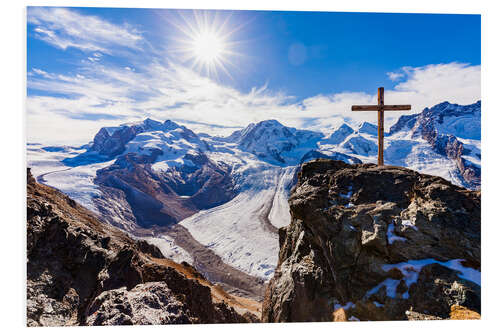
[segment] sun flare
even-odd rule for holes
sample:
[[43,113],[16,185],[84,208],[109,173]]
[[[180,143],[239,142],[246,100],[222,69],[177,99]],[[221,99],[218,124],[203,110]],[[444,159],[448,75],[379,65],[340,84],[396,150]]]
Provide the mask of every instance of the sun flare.
[[192,50],[197,60],[205,64],[211,64],[217,61],[221,60],[226,50],[226,45],[222,38],[215,33],[211,32],[201,32],[199,35],[195,36],[192,42],[193,49]]
[[178,34],[175,38],[176,44],[175,51],[182,55],[183,62],[189,63],[191,68],[203,73],[211,77],[218,77],[221,71],[229,77],[231,77],[227,66],[234,66],[231,62],[231,58],[237,55],[241,55],[236,53],[235,46],[242,43],[235,40],[235,34],[242,26],[235,26],[229,21],[230,16],[217,13],[213,14],[206,11],[193,11],[192,15],[182,14],[179,15],[180,21],[174,20],[170,22],[175,26]]

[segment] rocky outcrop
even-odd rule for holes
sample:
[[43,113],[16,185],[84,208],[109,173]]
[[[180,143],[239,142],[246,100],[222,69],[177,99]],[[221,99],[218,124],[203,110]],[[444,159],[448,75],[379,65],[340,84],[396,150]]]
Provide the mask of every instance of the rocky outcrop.
[[[255,319],[252,315],[246,314],[241,302],[222,292],[219,287],[213,285],[190,266],[177,264],[163,257],[158,249],[151,245],[135,241],[119,230],[102,223],[90,212],[58,190],[36,183],[28,170],[27,186],[27,326],[108,325],[186,323],[206,323],[247,322]],[[232,307],[238,305],[239,313]]]
[[425,175],[400,167],[381,167],[371,164],[349,165],[343,162],[319,159],[303,165],[289,200],[292,217],[292,224],[279,230],[280,249],[278,267],[266,291],[262,319],[267,322],[331,321],[341,308],[346,313],[341,317],[363,320],[407,320],[407,311],[414,311],[430,318],[450,318],[451,306],[462,306],[480,314],[480,192],[466,190],[438,177]]
[[305,154],[302,158],[300,162],[300,164],[302,164],[309,161],[320,158],[343,161],[350,164],[358,164],[363,162],[359,159],[355,157],[345,154],[338,152],[336,152],[329,156],[316,150],[311,150]]
[[124,287],[103,292],[94,300],[90,306],[89,315],[86,320],[86,324],[91,325],[159,325],[171,323],[176,324],[182,324],[191,323],[196,319],[190,317],[188,308],[176,298],[174,293],[169,289],[167,284],[163,282],[149,282],[144,284],[140,284],[128,291],[126,287]]

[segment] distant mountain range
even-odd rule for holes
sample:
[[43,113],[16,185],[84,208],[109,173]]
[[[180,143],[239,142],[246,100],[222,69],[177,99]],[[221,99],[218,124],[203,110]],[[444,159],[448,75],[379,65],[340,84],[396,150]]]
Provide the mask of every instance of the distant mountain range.
[[[326,136],[318,132],[287,127],[275,120],[268,120],[253,124],[224,137],[197,134],[186,127],[168,120],[164,122],[147,119],[140,122],[102,128],[95,136],[92,142],[82,147],[47,147],[37,144],[28,144],[28,164],[38,181],[57,188],[99,215],[106,222],[127,231],[135,237],[145,239],[157,245],[166,257],[189,262],[202,272],[207,263],[197,256],[194,249],[205,248],[228,264],[251,276],[266,280],[272,277],[277,262],[278,248],[278,228],[290,224],[290,214],[287,200],[290,189],[296,183],[296,172],[301,163],[318,158],[327,158],[351,163],[377,163],[377,127],[369,122],[354,127],[344,123]],[[425,109],[419,114],[401,116],[396,124],[391,127],[385,138],[385,162],[389,165],[403,166],[424,173],[443,177],[455,184],[471,189],[479,189],[481,178],[481,101],[464,106],[446,102]]]

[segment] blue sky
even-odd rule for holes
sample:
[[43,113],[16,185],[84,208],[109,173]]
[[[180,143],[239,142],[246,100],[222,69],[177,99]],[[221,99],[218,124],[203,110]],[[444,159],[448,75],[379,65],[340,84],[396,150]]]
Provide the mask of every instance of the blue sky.
[[[183,122],[195,130],[206,131],[224,130],[219,134],[226,134],[249,123],[273,117],[287,125],[320,130],[327,132],[344,120],[352,122],[373,121],[373,115],[360,115],[355,118],[349,113],[349,104],[374,102],[377,86],[386,86],[386,103],[412,103],[414,112],[445,100],[461,104],[472,103],[480,98],[480,15],[387,14],[365,13],[244,11],[186,11],[157,9],[69,8],[28,7],[27,49],[28,93],[28,140],[55,142],[69,141],[81,143],[90,140],[96,129],[146,117]],[[194,64],[195,55],[189,46],[195,35],[211,29],[218,31],[214,35],[225,38],[224,54],[220,65],[213,64],[213,70],[207,72],[205,67]]]

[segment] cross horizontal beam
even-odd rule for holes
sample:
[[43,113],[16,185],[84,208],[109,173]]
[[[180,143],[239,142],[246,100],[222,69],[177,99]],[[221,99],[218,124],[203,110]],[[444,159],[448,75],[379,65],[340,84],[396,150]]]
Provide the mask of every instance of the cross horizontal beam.
[[377,111],[381,110],[386,111],[396,111],[411,110],[411,105],[353,105],[352,107],[352,111]]

